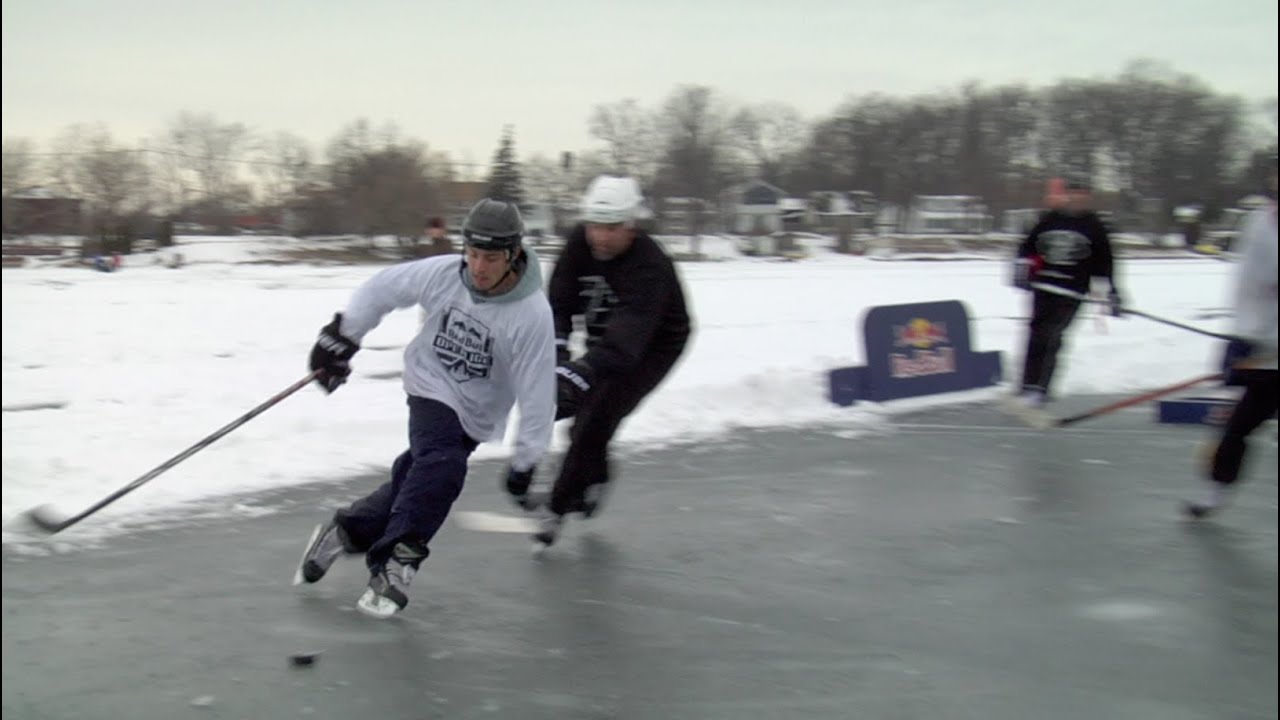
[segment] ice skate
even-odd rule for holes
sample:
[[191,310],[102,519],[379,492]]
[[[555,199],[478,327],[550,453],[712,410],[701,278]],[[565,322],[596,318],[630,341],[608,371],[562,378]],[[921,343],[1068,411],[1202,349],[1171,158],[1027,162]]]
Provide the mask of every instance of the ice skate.
[[556,542],[563,527],[565,516],[551,512],[548,508],[544,508],[540,517],[538,530],[533,534],[534,552],[538,553],[548,548]]
[[1054,419],[1045,408],[1048,402],[1047,397],[1044,392],[1034,389],[1028,389],[1016,394],[1005,395],[1000,402],[1005,410],[1016,417],[1029,426],[1038,429],[1047,429],[1053,427]]
[[392,554],[382,569],[371,577],[368,587],[357,602],[357,609],[363,614],[379,619],[389,618],[404,608],[408,603],[408,589],[416,573],[418,564],[426,557],[426,552],[402,542],[396,544]]
[[1202,496],[1184,502],[1184,510],[1190,517],[1198,519],[1205,518],[1219,511],[1226,501],[1229,495],[1229,487],[1219,483],[1210,481]]
[[607,494],[608,483],[603,483],[590,484],[584,491],[583,496],[574,503],[569,512],[579,512],[585,520],[591,518],[599,512]]
[[339,556],[355,551],[345,531],[335,521],[331,520],[315,527],[295,574],[292,585],[319,582]]
[[535,513],[546,504],[549,498],[549,492],[546,490],[540,490],[531,488],[527,492],[518,495],[509,493],[509,496],[516,505],[522,510],[529,513]]

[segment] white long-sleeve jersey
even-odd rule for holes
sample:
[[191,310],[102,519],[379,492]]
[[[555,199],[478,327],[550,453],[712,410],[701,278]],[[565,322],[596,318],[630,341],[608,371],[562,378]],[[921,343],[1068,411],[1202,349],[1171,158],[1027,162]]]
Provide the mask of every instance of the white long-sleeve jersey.
[[1247,339],[1256,345],[1255,353],[1261,360],[1257,367],[1277,369],[1277,268],[1278,252],[1276,207],[1273,205],[1253,212],[1248,218],[1238,238],[1239,252],[1234,300],[1235,309],[1234,334]]
[[473,293],[462,278],[465,271],[460,255],[438,256],[394,265],[377,273],[356,290],[343,313],[341,333],[358,344],[391,310],[419,305],[426,321],[404,352],[403,386],[409,395],[440,401],[455,411],[468,435],[478,442],[501,439],[513,403],[520,403],[520,421],[512,463],[516,470],[528,470],[540,461],[551,443],[555,409],[555,357],[553,320],[536,255],[526,247],[528,262],[518,285],[506,294],[490,298]]

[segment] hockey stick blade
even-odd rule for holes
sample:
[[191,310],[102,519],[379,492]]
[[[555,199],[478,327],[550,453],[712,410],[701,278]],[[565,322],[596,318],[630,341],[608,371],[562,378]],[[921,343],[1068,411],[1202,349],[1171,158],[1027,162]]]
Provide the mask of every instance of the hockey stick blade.
[[48,505],[41,505],[25,513],[32,525],[48,534],[58,533],[94,514],[167,471],[234,430],[317,379],[322,371],[316,370],[296,382],[200,441],[112,493],[78,514],[70,517],[61,517]]
[[540,526],[536,519],[528,516],[521,517],[492,512],[478,511],[464,511],[460,510],[454,512],[455,523],[462,528],[475,531],[497,533],[530,534],[537,532]]
[[26,511],[23,516],[25,520],[37,529],[48,535],[56,534],[72,524],[71,520],[54,509],[51,505],[45,504]]

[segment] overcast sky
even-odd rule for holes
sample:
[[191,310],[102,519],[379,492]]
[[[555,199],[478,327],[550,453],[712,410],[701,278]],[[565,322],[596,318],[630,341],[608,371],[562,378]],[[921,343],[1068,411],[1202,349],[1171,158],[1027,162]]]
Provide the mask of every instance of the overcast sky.
[[1277,0],[957,0],[942,3],[929,0],[471,0],[3,0],[3,136],[45,140],[74,122],[103,122],[125,143],[159,133],[179,111],[212,112],[222,122],[241,122],[260,132],[291,131],[319,144],[356,118],[387,122],[461,161],[488,162],[504,124],[514,124],[520,154],[590,148],[587,119],[593,105],[632,97],[653,108],[678,84],[709,84],[733,102],[788,102],[810,118],[828,113],[849,95],[876,92],[905,96],[955,88],[969,79],[989,85],[1020,82],[1043,86],[1063,77],[1113,77],[1133,58],[1151,58],[1198,77],[1217,90],[1256,99],[1277,95]]

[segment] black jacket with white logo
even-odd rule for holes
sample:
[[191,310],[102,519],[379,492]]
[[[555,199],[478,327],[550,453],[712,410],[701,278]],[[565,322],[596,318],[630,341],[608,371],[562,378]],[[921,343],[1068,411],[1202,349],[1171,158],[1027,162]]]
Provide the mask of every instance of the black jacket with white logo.
[[1115,288],[1112,246],[1107,228],[1097,214],[1091,211],[1075,215],[1052,209],[1043,215],[1018,248],[1018,258],[1040,257],[1042,263],[1035,263],[1041,268],[1032,281],[1053,285],[1081,293],[1089,293],[1091,277],[1105,277]]
[[595,260],[587,243],[584,226],[578,225],[570,235],[554,268],[548,293],[553,312],[557,343],[565,343],[573,329],[573,316],[583,316],[587,336],[587,353],[582,359],[600,379],[629,373],[641,367],[669,367],[683,351],[692,329],[682,287],[672,261],[654,239],[638,230],[633,244],[627,251],[608,261]]

